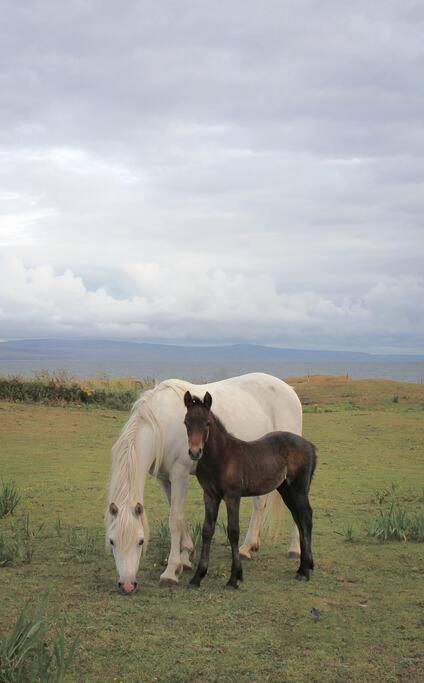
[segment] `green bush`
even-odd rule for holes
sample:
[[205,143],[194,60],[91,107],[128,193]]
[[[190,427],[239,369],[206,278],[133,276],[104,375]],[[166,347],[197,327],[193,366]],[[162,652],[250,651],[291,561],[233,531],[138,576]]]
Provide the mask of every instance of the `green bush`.
[[94,405],[117,410],[129,410],[134,402],[143,390],[152,386],[152,381],[147,379],[142,381],[134,380],[110,380],[103,378],[83,381],[73,377],[62,370],[52,374],[45,372],[41,373],[30,379],[19,376],[0,377],[0,400],[15,402],[24,402],[54,404]]

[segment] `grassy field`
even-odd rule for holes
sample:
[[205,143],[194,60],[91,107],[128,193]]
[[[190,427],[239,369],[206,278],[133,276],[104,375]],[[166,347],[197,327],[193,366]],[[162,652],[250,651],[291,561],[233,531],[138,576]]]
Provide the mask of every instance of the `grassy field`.
[[[308,585],[293,581],[296,565],[286,558],[289,525],[276,545],[265,540],[257,557],[244,563],[245,582],[236,594],[223,591],[230,564],[230,552],[221,528],[212,547],[210,572],[199,592],[186,591],[187,574],[176,589],[160,589],[158,583],[164,552],[153,539],[139,575],[140,589],[130,599],[117,593],[113,559],[104,552],[102,521],[110,463],[109,450],[126,418],[126,413],[97,408],[0,403],[0,479],[16,481],[22,496],[13,516],[0,519],[0,533],[7,537],[17,530],[25,512],[29,512],[32,561],[0,567],[0,637],[7,634],[26,600],[36,605],[46,589],[50,589],[47,615],[51,624],[65,623],[66,643],[79,633],[80,642],[69,681],[93,682],[266,681],[309,682],[424,681],[423,640],[423,593],[424,544],[395,541],[380,543],[366,533],[378,513],[376,494],[396,483],[400,502],[410,511],[424,509],[424,386],[383,382],[355,382],[344,379],[300,378],[293,382],[305,402],[304,434],[318,445],[318,465],[310,496],[314,512],[314,552],[316,569]],[[154,533],[167,518],[167,506],[157,483],[150,479],[145,504]],[[204,504],[195,478],[191,478],[187,513],[192,524],[202,519]],[[245,532],[249,511],[249,501],[244,501],[242,528]],[[311,618],[312,607],[320,612],[317,621]]]

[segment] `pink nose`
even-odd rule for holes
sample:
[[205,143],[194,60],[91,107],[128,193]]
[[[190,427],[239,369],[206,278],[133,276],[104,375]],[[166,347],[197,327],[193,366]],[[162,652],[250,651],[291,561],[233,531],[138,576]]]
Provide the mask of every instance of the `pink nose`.
[[135,589],[137,584],[129,581],[125,581],[124,583],[119,586],[122,592],[126,594],[132,593]]

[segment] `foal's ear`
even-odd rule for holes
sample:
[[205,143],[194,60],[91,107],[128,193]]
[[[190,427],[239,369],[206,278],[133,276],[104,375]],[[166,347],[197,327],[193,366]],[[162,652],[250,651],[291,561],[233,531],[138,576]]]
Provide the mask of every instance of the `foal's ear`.
[[210,410],[212,403],[212,397],[209,392],[206,392],[204,397],[203,402],[204,406],[209,410]]
[[190,392],[188,391],[187,390],[184,396],[184,403],[187,408],[191,405],[192,401],[192,397]]
[[115,503],[113,502],[111,502],[109,507],[109,511],[112,516],[116,516],[118,513],[118,509]]
[[135,507],[135,514],[138,516],[142,514],[144,509],[142,504],[139,502],[138,502]]

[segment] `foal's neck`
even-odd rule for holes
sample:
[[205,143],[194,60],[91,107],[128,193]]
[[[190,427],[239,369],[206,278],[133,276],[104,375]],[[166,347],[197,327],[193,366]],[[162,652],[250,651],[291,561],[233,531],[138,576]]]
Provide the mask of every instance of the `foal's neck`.
[[222,448],[226,445],[228,441],[235,438],[227,430],[222,422],[215,414],[211,412],[210,417],[209,438],[206,445],[208,451],[213,457],[218,452],[222,452]]

